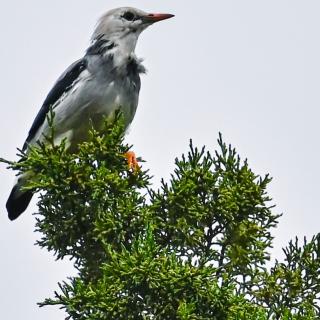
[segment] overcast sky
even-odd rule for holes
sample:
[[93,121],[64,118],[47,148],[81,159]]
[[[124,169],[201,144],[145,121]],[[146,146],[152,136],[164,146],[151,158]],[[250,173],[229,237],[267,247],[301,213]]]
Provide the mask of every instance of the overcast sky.
[[[250,165],[257,174],[270,173],[274,178],[268,191],[277,206],[275,212],[284,214],[275,233],[273,257],[282,258],[281,247],[297,235],[310,237],[319,230],[319,163],[320,47],[319,43],[320,23],[320,2],[316,0],[301,1],[289,0],[247,1],[243,0],[215,1],[159,1],[141,0],[137,1],[59,0],[51,1],[35,0],[23,1],[11,0],[0,3],[1,69],[0,87],[1,92],[0,157],[15,159],[16,148],[22,146],[32,122],[52,84],[67,66],[83,55],[97,18],[111,8],[128,5],[152,12],[174,13],[176,18],[156,24],[143,33],[138,43],[137,54],[145,59],[148,74],[143,76],[139,107],[127,139],[138,155],[147,160],[157,186],[161,177],[168,178],[173,169],[174,158],[187,150],[189,138],[193,138],[197,146],[207,145],[213,151],[220,130],[226,142],[231,142],[243,158],[248,158]],[[39,235],[33,232],[35,220],[31,213],[36,210],[35,201],[15,223],[7,219],[5,204],[15,176],[2,165],[0,169],[0,248],[1,252],[0,275],[0,297],[1,319],[13,319],[54,320],[63,318],[63,312],[54,307],[38,308],[35,303],[53,295],[59,281],[74,273],[70,262],[56,262],[50,254],[33,245]]]

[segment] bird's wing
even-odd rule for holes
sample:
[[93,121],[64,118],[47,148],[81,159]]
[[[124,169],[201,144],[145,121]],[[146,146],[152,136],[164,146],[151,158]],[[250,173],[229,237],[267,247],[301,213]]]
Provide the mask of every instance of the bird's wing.
[[86,69],[86,59],[80,59],[75,62],[69,66],[64,73],[60,76],[51,90],[47,96],[32,125],[29,131],[28,136],[23,146],[23,151],[25,151],[29,143],[37,132],[41,126],[44,122],[49,111],[51,106],[52,106],[67,92],[68,92],[81,73]]

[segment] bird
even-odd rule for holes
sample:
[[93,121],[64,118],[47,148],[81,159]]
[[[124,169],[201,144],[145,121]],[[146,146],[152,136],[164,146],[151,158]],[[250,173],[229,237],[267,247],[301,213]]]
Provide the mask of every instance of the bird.
[[[105,118],[110,119],[119,109],[123,116],[126,130],[134,118],[138,104],[139,94],[141,83],[139,75],[146,72],[142,62],[135,54],[136,45],[141,32],[154,23],[174,17],[174,14],[160,13],[148,13],[136,8],[126,7],[120,7],[107,12],[99,19],[91,38],[90,44],[83,57],[70,65],[57,80],[45,99],[29,131],[22,150],[27,156],[29,148],[40,142],[44,142],[50,131],[50,126],[48,122],[48,115],[52,109],[54,113],[53,124],[55,135],[55,144],[65,140],[68,151],[73,152],[77,149],[78,144],[88,139],[88,132],[91,126],[99,130]],[[33,195],[32,190],[22,190],[23,186],[30,175],[22,173],[15,183],[8,198],[6,205],[9,219],[14,220],[20,216],[27,208]]]

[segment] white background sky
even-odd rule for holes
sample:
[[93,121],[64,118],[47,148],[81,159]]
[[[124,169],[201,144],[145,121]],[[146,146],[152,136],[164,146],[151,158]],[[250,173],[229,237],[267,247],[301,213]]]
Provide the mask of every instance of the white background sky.
[[[320,2],[316,0],[297,1],[287,0],[172,1],[98,1],[60,0],[50,1],[36,0],[22,1],[13,0],[0,2],[1,75],[0,79],[1,99],[0,156],[15,160],[16,147],[21,147],[38,109],[56,79],[69,64],[83,55],[97,18],[111,8],[128,5],[152,12],[166,12],[176,14],[175,18],[154,25],[142,34],[137,49],[138,56],[144,57],[148,74],[143,76],[138,111],[127,140],[135,146],[134,150],[146,160],[157,186],[161,177],[168,178],[173,169],[174,157],[188,150],[188,138],[193,138],[196,145],[206,145],[212,150],[217,146],[216,141],[220,130],[226,142],[231,142],[243,158],[247,157],[253,170],[260,174],[270,173],[274,178],[268,191],[277,205],[275,212],[284,214],[276,231],[272,256],[281,259],[281,247],[297,235],[310,237],[319,230],[319,159],[320,47],[319,43],[320,23]],[[40,235],[33,232],[35,220],[31,213],[36,210],[35,201],[15,223],[7,219],[5,204],[15,176],[2,165],[0,169],[0,296],[1,318],[9,320],[32,319],[62,319],[64,314],[57,307],[38,308],[35,303],[51,296],[57,288],[57,282],[74,273],[70,261],[55,262],[53,256],[33,245]]]

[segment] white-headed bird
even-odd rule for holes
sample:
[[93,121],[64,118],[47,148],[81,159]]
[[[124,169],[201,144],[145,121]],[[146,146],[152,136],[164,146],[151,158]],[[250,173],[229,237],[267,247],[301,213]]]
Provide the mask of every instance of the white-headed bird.
[[[135,49],[140,33],[153,23],[173,17],[171,14],[150,14],[134,8],[123,7],[111,10],[101,17],[93,34],[91,44],[82,58],[72,64],[59,78],[45,100],[32,125],[22,150],[28,153],[28,148],[40,141],[44,141],[44,137],[50,135],[50,127],[46,117],[52,109],[55,114],[53,121],[56,143],[65,139],[68,150],[76,150],[78,144],[88,139],[88,133],[91,123],[98,131],[103,123],[103,119],[113,116],[116,111],[120,110],[124,117],[126,129],[133,120],[137,108],[140,88],[140,76],[145,70],[139,59],[135,56]],[[10,220],[16,219],[21,213],[25,211],[33,195],[33,191],[25,191],[21,189],[27,178],[26,174],[20,176],[10,194],[6,206]]]

